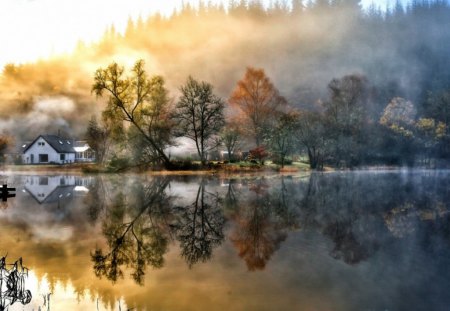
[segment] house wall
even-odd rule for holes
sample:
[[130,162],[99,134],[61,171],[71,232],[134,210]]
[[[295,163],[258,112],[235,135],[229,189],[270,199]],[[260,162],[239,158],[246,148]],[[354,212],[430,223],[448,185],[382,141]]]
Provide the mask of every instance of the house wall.
[[90,148],[85,151],[81,152],[76,152],[75,157],[75,161],[78,162],[95,162],[95,154],[92,150],[91,148]]
[[[71,163],[75,162],[75,153],[67,153],[65,157],[65,161],[61,161],[60,157],[60,153],[58,153],[41,137],[35,141],[33,145],[23,154],[23,163],[28,164],[51,163],[56,163],[60,164],[67,163]],[[39,154],[48,154],[48,162],[39,162]],[[40,143],[44,143],[43,145],[39,145]],[[31,161],[33,156],[33,162]]]

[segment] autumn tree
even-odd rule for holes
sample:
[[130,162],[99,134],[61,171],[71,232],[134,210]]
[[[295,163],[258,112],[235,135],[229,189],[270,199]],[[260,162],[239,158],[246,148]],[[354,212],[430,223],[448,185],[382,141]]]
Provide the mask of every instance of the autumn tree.
[[[95,72],[94,83],[91,90],[98,96],[103,96],[105,92],[109,95],[108,100],[108,104],[104,114],[109,118],[129,122],[138,131],[153,150],[156,157],[155,161],[160,161],[164,164],[166,168],[170,167],[170,160],[164,151],[168,144],[168,139],[159,139],[160,135],[158,122],[166,122],[160,120],[158,113],[165,110],[157,106],[167,107],[169,102],[167,98],[167,92],[164,86],[164,82],[163,78],[159,76],[149,77],[144,69],[144,61],[140,60],[135,63],[130,75],[126,77],[124,68],[116,63],[113,63],[106,68],[100,68]],[[166,126],[163,126],[165,132],[167,130]]]
[[412,128],[414,124],[417,111],[415,107],[412,102],[400,97],[394,97],[385,108],[379,122],[382,125],[387,127],[393,131],[404,136],[413,136]]
[[[159,147],[164,148],[172,144],[174,124],[171,118],[171,114],[170,109],[172,108],[168,97],[168,92],[164,86],[164,80],[160,77],[156,77],[151,80],[154,86],[149,95],[152,105],[145,110],[146,132]],[[146,138],[134,127],[129,131],[127,136],[130,148],[133,155],[133,161],[137,164],[143,164],[154,163],[159,157],[158,152]]]
[[220,142],[218,135],[224,124],[224,101],[213,93],[213,87],[210,83],[196,81],[193,77],[189,77],[185,85],[181,87],[181,91],[182,95],[177,104],[173,119],[178,123],[179,135],[192,139],[195,143],[198,154],[201,160],[202,164],[206,164],[207,158],[207,153],[212,149],[218,146]]
[[258,148],[261,145],[264,137],[264,133],[271,123],[276,112],[281,111],[286,104],[286,100],[281,96],[279,92],[266,75],[264,70],[248,67],[244,76],[237,84],[229,100],[230,104],[238,111],[239,115],[248,126],[250,135],[255,139],[255,143]]
[[414,140],[415,129],[414,128],[417,111],[413,103],[412,102],[400,97],[394,97],[385,108],[379,122],[388,132],[387,138],[391,138],[394,143],[396,149],[397,157],[404,160],[410,166],[414,164],[415,141]]

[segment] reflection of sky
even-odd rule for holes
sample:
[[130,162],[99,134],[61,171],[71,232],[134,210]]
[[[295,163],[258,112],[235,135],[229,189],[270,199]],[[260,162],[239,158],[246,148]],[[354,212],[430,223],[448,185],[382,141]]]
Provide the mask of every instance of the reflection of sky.
[[[96,298],[100,297],[100,311],[106,305],[108,310],[118,310],[118,305],[112,306],[120,300],[122,310],[137,306],[151,310],[332,310],[340,311],[365,310],[409,310],[414,305],[419,311],[433,305],[435,310],[444,310],[450,302],[444,291],[448,288],[450,276],[447,267],[450,262],[449,251],[444,248],[449,245],[438,239],[427,241],[427,226],[438,225],[431,222],[410,232],[407,239],[392,238],[382,222],[376,221],[374,212],[360,216],[344,210],[339,217],[346,219],[351,215],[357,218],[353,225],[355,231],[369,229],[370,234],[362,235],[374,243],[379,246],[366,260],[352,266],[330,256],[335,246],[333,238],[318,230],[309,228],[292,231],[274,254],[263,271],[249,272],[245,263],[238,255],[233,243],[227,240],[214,251],[211,262],[195,264],[191,270],[181,257],[177,242],[172,243],[165,257],[165,265],[162,269],[147,268],[144,287],[136,285],[129,277],[130,271],[125,271],[125,278],[114,285],[104,279],[98,279],[93,275],[90,254],[97,246],[105,246],[100,222],[93,223],[88,220],[84,197],[77,197],[63,208],[63,215],[55,204],[39,204],[27,194],[19,194],[7,209],[0,211],[0,252],[7,253],[10,261],[23,256],[24,264],[32,271],[28,285],[33,291],[33,303],[25,307],[16,305],[14,310],[36,310],[43,302],[42,295],[52,291],[51,310],[96,310]],[[180,206],[189,205],[197,194],[199,178],[193,180],[177,178],[169,187]],[[414,183],[419,182],[423,176],[402,174],[398,177],[404,185],[396,186],[414,191]],[[287,188],[296,190],[300,199],[309,184],[286,180]],[[367,178],[382,178],[385,173],[372,174],[356,173],[355,188]],[[224,192],[219,182],[211,180],[207,187],[212,192]],[[323,211],[317,215],[316,221],[326,224],[332,212]],[[235,228],[233,224],[226,227],[225,236],[229,237]],[[251,194],[242,186],[240,191],[247,197]],[[20,188],[20,180],[7,180]],[[425,196],[433,196],[430,188],[426,188]],[[273,179],[273,183],[278,187],[278,179]]]

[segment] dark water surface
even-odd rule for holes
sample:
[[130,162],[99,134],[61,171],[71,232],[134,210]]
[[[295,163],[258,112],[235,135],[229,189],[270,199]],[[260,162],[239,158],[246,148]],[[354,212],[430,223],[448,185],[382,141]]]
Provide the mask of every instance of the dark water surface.
[[[136,176],[2,175],[0,181],[17,188],[17,196],[0,206],[0,257],[7,255],[6,260],[12,264],[20,257],[29,271],[24,284],[32,293],[31,302],[23,306],[18,300],[7,310],[303,310],[381,311],[408,310],[450,310],[450,171],[392,171],[314,174],[306,176],[289,176],[243,177],[231,179],[214,177],[150,177]],[[0,308],[9,304],[3,284]]]

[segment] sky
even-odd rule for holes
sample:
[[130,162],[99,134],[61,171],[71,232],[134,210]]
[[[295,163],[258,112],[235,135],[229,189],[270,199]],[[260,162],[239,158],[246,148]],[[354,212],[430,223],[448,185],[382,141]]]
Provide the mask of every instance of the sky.
[[[92,42],[99,38],[107,27],[113,24],[119,31],[124,29],[129,17],[137,18],[140,14],[143,18],[153,13],[159,12],[165,15],[170,15],[176,7],[180,6],[182,0],[56,0],[0,0],[0,41],[2,47],[0,51],[0,68],[9,63],[18,63],[31,62],[41,58],[47,58],[53,55],[71,51],[76,45],[78,41]],[[393,5],[394,0],[363,0],[362,3],[365,8],[372,3],[378,4],[381,8],[385,8],[388,3]],[[271,0],[263,0],[267,5]],[[191,3],[196,3],[196,0],[190,0]],[[214,2],[224,1],[226,0],[215,0]]]

